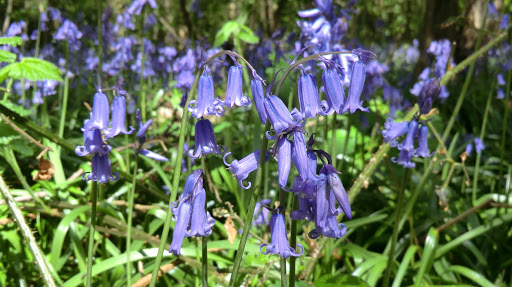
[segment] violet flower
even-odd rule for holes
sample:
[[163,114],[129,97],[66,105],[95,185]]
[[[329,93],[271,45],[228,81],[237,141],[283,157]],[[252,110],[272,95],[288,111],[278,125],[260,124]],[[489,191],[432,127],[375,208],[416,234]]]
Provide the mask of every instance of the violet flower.
[[119,174],[116,172],[113,173],[112,171],[110,159],[108,154],[103,155],[100,153],[94,153],[92,160],[92,172],[86,172],[82,175],[82,179],[85,181],[91,180],[96,181],[103,183],[107,183],[109,181],[115,181],[119,179]]
[[343,108],[345,103],[345,94],[344,90],[339,73],[334,68],[329,68],[324,71],[322,75],[327,102],[331,109],[334,109],[335,113],[341,114]]
[[80,49],[81,48],[81,44],[78,40],[82,38],[82,33],[78,28],[75,23],[68,19],[66,19],[59,28],[54,36],[54,39],[63,41],[67,40],[69,45],[69,49],[76,51]]
[[88,124],[87,128],[91,129],[95,129],[106,130],[108,127],[110,114],[109,110],[110,110],[108,99],[106,95],[99,90],[94,96],[93,105],[91,115],[91,120]]
[[179,197],[178,202],[171,202],[170,206],[172,211],[175,216],[176,224],[173,232],[173,236],[171,246],[169,252],[179,256],[184,237],[197,236],[207,236],[212,233],[212,228],[215,223],[215,221],[206,209],[206,193],[203,187],[202,170],[199,169],[192,172],[187,178],[183,192]]
[[89,125],[90,125],[90,120],[84,120],[84,126],[82,130],[84,134],[84,146],[76,146],[75,153],[79,156],[86,156],[90,154],[96,154],[98,153],[102,155],[107,155],[111,152],[112,148],[103,140],[102,134],[100,129],[91,129]]
[[441,92],[442,88],[440,85],[440,80],[437,78],[433,78],[427,84],[423,86],[418,97],[418,103],[420,114],[428,114],[432,108],[433,103],[439,96]]
[[[301,251],[297,253],[294,248],[290,247],[286,231],[285,219],[283,214],[278,213],[272,215],[270,220],[271,240],[271,244],[264,244],[266,243],[260,245],[260,252],[264,255],[270,254],[270,253],[274,254],[279,255],[283,258],[287,258],[291,256],[297,257],[303,254],[304,248],[301,244],[297,244],[297,247],[300,247]],[[265,248],[265,251],[262,250]]]
[[168,161],[168,159],[158,154],[146,149],[142,149],[142,147],[146,140],[146,133],[149,127],[152,123],[152,119],[149,119],[146,123],[142,124],[142,119],[140,109],[137,109],[136,112],[135,117],[137,125],[137,132],[136,136],[138,140],[139,144],[138,148],[136,148],[135,142],[134,145],[135,152],[146,157],[159,161]]
[[191,148],[188,152],[188,154],[191,159],[195,159],[199,158],[203,155],[206,155],[212,153],[223,155],[226,149],[225,146],[217,145],[213,128],[209,120],[207,119],[200,119],[195,126],[195,150]]
[[411,161],[413,154],[412,152],[409,152],[404,149],[402,150],[401,150],[398,158],[394,157],[391,158],[391,161],[398,164],[403,166],[406,168],[413,168],[415,167],[415,163]]
[[214,86],[213,79],[208,73],[205,68],[198,82],[198,90],[197,95],[198,99],[190,101],[188,106],[188,110],[192,113],[192,116],[199,119],[205,115],[211,115],[222,116],[224,112],[224,108],[221,106],[222,102],[217,98],[214,99]]
[[400,123],[393,122],[393,118],[388,118],[386,121],[384,126],[385,128],[382,132],[383,138],[384,136],[384,141],[385,143],[389,143],[391,147],[396,147],[398,144],[397,138],[403,135],[408,132],[409,126],[409,122],[398,122]]
[[365,112],[369,112],[368,108],[362,108],[362,102],[360,99],[363,90],[365,79],[365,64],[361,61],[356,61],[353,65],[352,70],[349,89],[348,98],[342,111],[343,113],[350,110],[350,113],[354,113],[358,109]]
[[315,118],[319,114],[323,116],[328,115],[325,111],[329,110],[329,106],[326,101],[320,101],[319,96],[318,89],[316,85],[315,81],[312,75],[308,73],[305,73],[299,77],[298,84],[298,95],[300,107],[300,111],[305,118]]
[[242,74],[242,68],[238,64],[234,64],[236,65],[231,66],[228,72],[228,76],[225,101],[221,104],[223,105],[232,108],[236,105],[237,106],[247,106],[252,102],[249,98],[243,95],[242,88],[243,79]]
[[414,119],[410,122],[407,135],[403,143],[400,144],[396,147],[400,150],[404,150],[408,152],[413,152],[414,150],[414,141],[417,135],[418,131],[418,122]]
[[270,136],[270,131],[268,131],[266,135],[268,139],[273,140],[279,137],[279,135],[294,128],[295,127],[299,127],[303,125],[303,116],[297,109],[293,109],[291,113],[290,113],[285,105],[280,98],[274,95],[269,94],[265,100],[264,104],[266,112],[274,130],[274,136]]
[[259,116],[262,123],[265,124],[267,119],[267,115],[264,102],[265,102],[263,87],[262,81],[261,81],[257,79],[253,79],[252,81],[251,79],[251,90],[255,106]]
[[293,138],[292,153],[292,160],[295,166],[298,171],[300,177],[306,180],[309,174],[308,165],[309,162],[306,147],[305,137],[303,132],[299,130],[294,130],[292,133]]
[[270,211],[262,205],[270,206],[271,200],[269,199],[264,199],[259,202],[256,203],[255,208],[253,215],[253,220],[252,224],[253,226],[262,225],[268,225],[269,221],[269,219]]
[[118,96],[113,99],[112,108],[111,106],[112,112],[112,119],[111,128],[106,130],[105,134],[107,138],[111,138],[116,136],[120,134],[131,134],[136,130],[130,126],[130,130],[127,132],[126,125],[126,101],[124,96]]
[[477,153],[481,153],[486,147],[483,142],[479,137],[475,137],[474,141],[475,145],[475,149]]
[[[250,181],[247,186],[244,186],[243,182],[249,175],[253,171],[257,169],[260,157],[260,149],[250,154],[240,160],[233,160],[230,165],[226,161],[226,157],[232,153],[230,152],[226,153],[223,159],[224,163],[233,174],[236,178],[242,188],[248,189],[252,186]],[[269,160],[269,154],[265,151],[266,155],[265,156],[265,161]]]
[[434,154],[428,150],[428,126],[424,125],[422,125],[419,130],[418,137],[418,148],[414,151],[414,155],[426,158],[426,157],[430,157]]
[[291,167],[292,147],[292,143],[286,136],[282,136],[277,142],[277,152],[278,174],[278,178],[279,186],[283,188],[287,185],[288,178]]
[[158,7],[155,0],[134,0],[127,10],[127,14],[128,13],[132,15],[134,14],[139,16],[142,11],[142,10],[146,4],[149,4],[150,7],[154,9],[157,9]]
[[327,183],[326,187],[333,193],[336,200],[347,217],[348,219],[352,219],[352,213],[348,196],[338,175],[339,172],[330,164],[325,164],[320,171],[320,173],[325,175],[325,180],[326,178]]

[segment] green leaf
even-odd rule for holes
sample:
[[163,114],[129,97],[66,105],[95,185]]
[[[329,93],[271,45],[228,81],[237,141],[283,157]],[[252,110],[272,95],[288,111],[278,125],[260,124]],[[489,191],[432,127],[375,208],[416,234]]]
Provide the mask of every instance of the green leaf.
[[65,238],[68,231],[72,222],[79,216],[87,211],[91,209],[91,206],[82,206],[72,211],[62,219],[54,233],[53,238],[50,256],[50,262],[53,266],[58,272],[57,264],[60,257],[62,251]]
[[313,286],[334,287],[342,286],[347,287],[369,287],[370,285],[361,279],[357,277],[353,276],[349,274],[338,274],[334,275],[325,275],[319,278],[318,280],[314,281]]
[[407,250],[404,256],[397,272],[395,278],[393,282],[392,287],[397,287],[401,286],[401,283],[405,275],[410,262],[414,256],[415,253],[418,246],[412,245]]
[[4,62],[13,63],[16,59],[17,55],[13,53],[8,51],[2,50],[0,50],[0,62]]
[[247,43],[252,44],[257,44],[259,41],[259,37],[256,35],[254,33],[250,28],[242,24],[240,26],[240,33],[237,35],[239,39]]
[[422,257],[421,265],[419,270],[415,279],[415,284],[419,284],[422,282],[424,274],[428,272],[433,262],[434,257],[437,246],[438,246],[439,234],[434,228],[430,228],[426,239]]
[[485,287],[490,287],[495,286],[495,285],[484,277],[484,276],[477,272],[466,267],[462,266],[451,266],[450,269],[452,271],[460,274],[470,279],[479,285]]
[[0,45],[9,45],[14,47],[18,46],[22,44],[22,38],[20,37],[0,37]]
[[239,25],[236,21],[227,21],[222,27],[217,34],[213,45],[215,47],[217,47],[221,45],[227,41],[232,34],[237,35],[239,31],[240,30]]
[[26,79],[31,81],[46,80],[51,80],[62,81],[61,74],[60,70],[53,64],[47,61],[41,59],[35,58],[27,57],[16,63],[12,63],[0,70],[0,82],[4,81],[6,78],[11,77],[19,80]]

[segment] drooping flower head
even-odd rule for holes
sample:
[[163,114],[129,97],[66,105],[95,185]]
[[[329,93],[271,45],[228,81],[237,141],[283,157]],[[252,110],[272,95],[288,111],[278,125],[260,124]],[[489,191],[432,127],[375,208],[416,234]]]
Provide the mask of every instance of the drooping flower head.
[[[243,182],[249,175],[253,171],[257,169],[260,157],[260,149],[239,160],[233,160],[230,165],[226,161],[226,157],[232,153],[230,152],[226,153],[223,159],[224,163],[233,174],[236,178],[242,188],[248,189],[252,186],[250,181],[247,186],[244,186]],[[269,154],[265,150],[265,162],[270,158]]]
[[[260,252],[264,255],[270,254],[270,253],[274,254],[279,255],[283,258],[287,258],[291,256],[297,257],[303,254],[305,248],[300,244],[296,244],[301,250],[300,252],[296,252],[296,249],[290,247],[289,242],[287,236],[285,220],[284,214],[278,213],[272,215],[270,220],[271,240],[271,244],[267,244],[265,243],[260,245]],[[265,251],[263,250],[265,247]]]
[[418,103],[420,114],[428,114],[432,108],[432,105],[435,100],[438,99],[441,92],[442,87],[440,85],[440,80],[437,78],[433,78],[427,83],[429,84],[424,85],[418,97]]
[[195,159],[199,158],[203,155],[206,155],[212,153],[223,155],[225,152],[225,147],[221,145],[217,145],[213,128],[209,120],[207,119],[201,119],[196,123],[195,130],[195,150],[190,148],[188,154],[191,159]]
[[172,243],[169,252],[175,255],[180,255],[182,244],[185,237],[196,236],[207,236],[212,233],[212,228],[215,223],[215,221],[206,209],[206,193],[203,187],[202,170],[199,169],[192,172],[188,177],[186,181],[183,193],[179,197],[178,202],[170,202],[171,209],[175,217],[176,223],[173,233]]
[[268,139],[273,140],[279,137],[283,133],[291,130],[296,127],[301,127],[303,124],[303,116],[297,109],[293,109],[291,114],[283,102],[280,98],[274,95],[269,94],[265,100],[264,104],[267,115],[271,123],[274,130],[274,135],[272,136],[268,131],[266,135]]
[[222,102],[218,98],[214,98],[214,85],[212,76],[208,74],[207,70],[205,68],[199,80],[198,85],[197,100],[192,100],[189,104],[188,109],[192,114],[192,116],[199,119],[206,115],[211,115],[222,116],[224,112],[224,108],[221,106]]
[[267,115],[264,102],[265,102],[263,86],[263,82],[257,79],[253,79],[252,81],[251,79],[251,90],[253,98],[254,103],[256,107],[258,114],[262,123],[265,124],[267,119]]
[[319,114],[324,116],[328,114],[325,112],[329,110],[329,106],[326,101],[320,101],[318,90],[314,79],[312,75],[308,73],[304,73],[299,77],[298,84],[298,96],[300,107],[300,111],[305,118],[315,118]]
[[236,63],[235,65],[231,66],[228,72],[228,76],[225,101],[222,104],[225,106],[232,108],[236,105],[237,106],[247,106],[252,102],[249,98],[243,95],[242,88],[243,79],[242,74],[242,67]]
[[142,148],[146,140],[146,133],[148,129],[151,125],[153,121],[150,119],[145,123],[142,122],[142,119],[140,109],[137,109],[135,115],[137,126],[137,132],[136,136],[138,140],[138,147],[134,142],[134,147],[135,151],[139,154],[152,159],[159,161],[168,161],[168,159],[158,154],[146,149]]
[[362,107],[362,103],[361,96],[363,89],[366,75],[364,62],[360,61],[356,61],[353,65],[352,70],[350,81],[350,85],[348,95],[348,97],[342,112],[350,111],[350,113],[354,113],[356,110],[360,110],[368,113],[368,108]]

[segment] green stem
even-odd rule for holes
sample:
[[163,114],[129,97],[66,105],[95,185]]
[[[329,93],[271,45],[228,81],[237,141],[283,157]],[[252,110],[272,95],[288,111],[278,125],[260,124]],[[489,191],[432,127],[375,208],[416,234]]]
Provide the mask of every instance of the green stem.
[[[175,162],[173,180],[171,189],[171,193],[169,201],[173,202],[176,200],[179,183],[181,172],[181,163],[183,156],[184,140],[188,125],[189,114],[188,112],[184,112],[181,122],[178,144],[177,158]],[[172,218],[172,210],[169,208],[167,212],[160,243],[159,248],[152,273],[150,284],[151,287],[154,287],[156,283],[158,272],[163,254],[163,252],[168,236],[171,222]],[[188,105],[191,99],[191,96],[194,92],[197,86],[197,83],[201,74],[200,70],[196,75],[194,82],[188,95],[187,100],[185,106],[189,106]]]
[[10,96],[12,85],[14,80],[15,79],[11,77],[7,85],[6,90],[4,93],[3,102],[6,102],[8,98],[9,94]]
[[86,282],[86,286],[88,287],[92,286],[92,273],[94,242],[94,237],[96,221],[97,194],[98,190],[101,188],[101,183],[97,182],[91,182],[91,189],[90,187],[91,193],[91,224],[89,231],[88,254],[87,265]]
[[208,287],[208,261],[207,242],[207,236],[203,236],[202,239],[202,283],[203,287]]
[[127,195],[128,197],[128,211],[127,226],[126,247],[127,263],[126,267],[127,277],[127,286],[131,286],[132,265],[130,255],[131,257],[131,239],[132,219],[133,215],[134,195],[136,189],[136,185],[138,165],[138,157],[136,153],[135,158],[135,162],[133,172],[132,186]]
[[389,281],[392,267],[394,254],[397,240],[399,231],[399,227],[398,225],[400,217],[400,214],[403,202],[404,195],[410,172],[410,169],[405,169],[405,173],[403,177],[402,185],[399,191],[398,190],[398,195],[395,218],[392,237],[391,247],[388,256],[387,266],[385,272],[383,284],[382,286],[386,287],[389,285]]
[[286,269],[286,258],[281,258],[280,261],[280,265],[281,283],[281,287],[285,287],[287,286]]
[[[476,196],[478,184],[479,168],[480,166],[481,154],[479,151],[477,154],[474,172],[473,178],[472,195],[472,202],[475,203],[476,201]],[[488,100],[487,98],[486,108],[484,113],[482,125],[480,134],[480,138],[483,142],[483,140],[485,136],[486,127],[489,111],[491,100],[493,96],[494,88],[493,86],[489,91]]]
[[[289,278],[289,287],[294,287],[295,285],[295,269],[296,257],[291,255],[289,265],[290,263]],[[297,220],[292,220],[291,222],[290,239],[290,246],[292,246],[296,249],[297,239]],[[293,210],[297,209],[298,205],[298,198],[295,196],[293,196],[292,205],[292,210]]]
[[343,170],[343,167],[345,162],[345,158],[347,151],[348,142],[350,137],[351,123],[351,119],[352,118],[348,117],[347,122],[345,139],[342,153],[342,157],[339,169],[337,170]]
[[9,145],[5,145],[3,149],[4,156],[6,160],[13,170],[20,181],[23,187],[31,196],[34,200],[36,202],[42,207],[46,210],[50,210],[50,208],[38,197],[36,197],[30,186],[27,181],[18,163],[15,155],[12,149]]
[[[504,163],[504,159],[505,149],[507,130],[508,116],[509,110],[508,105],[511,91],[512,81],[512,69],[510,69],[508,73],[507,83],[506,88],[505,94],[504,105],[503,104],[504,109],[502,125],[502,131],[500,147],[500,163]],[[499,181],[503,180],[503,168],[500,168],[499,175]],[[503,188],[503,184],[499,184],[499,189],[498,191],[500,195]],[[512,37],[508,40],[510,40],[512,45]],[[512,280],[511,283],[512,285]]]
[[22,235],[24,239],[28,244],[29,249],[32,254],[35,258],[36,266],[40,271],[42,276],[41,277],[43,281],[45,286],[49,286],[52,287],[56,285],[49,269],[49,264],[37,244],[36,240],[33,235],[31,228],[27,224],[20,209],[17,207],[16,203],[4,181],[4,180],[0,174],[0,190],[2,195],[7,203],[12,215],[15,219],[15,222],[20,230]]
[[260,156],[258,166],[256,173],[255,185],[253,190],[248,209],[247,216],[245,221],[242,235],[234,263],[233,272],[231,276],[229,286],[234,287],[236,282],[237,276],[240,269],[241,262],[245,248],[249,232],[253,218],[254,211],[256,203],[260,195],[261,191],[261,185],[263,176],[264,168],[265,158],[268,142],[266,135],[265,137],[266,132],[270,130],[271,126],[270,121],[267,119],[261,143],[260,151]]
[[66,120],[66,113],[68,101],[69,87],[69,79],[67,71],[68,71],[69,67],[69,49],[67,46],[66,51],[65,57],[66,63],[66,72],[64,86],[64,92],[62,101],[61,114],[60,122],[59,126],[58,135],[61,138],[63,138]]

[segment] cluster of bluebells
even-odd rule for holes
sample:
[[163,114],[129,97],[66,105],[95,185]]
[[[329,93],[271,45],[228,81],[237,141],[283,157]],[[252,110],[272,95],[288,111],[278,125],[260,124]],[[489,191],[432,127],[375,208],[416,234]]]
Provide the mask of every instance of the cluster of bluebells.
[[[392,161],[401,165],[407,168],[414,168],[416,163],[412,162],[412,157],[421,157],[425,158],[434,155],[428,149],[428,127],[425,122],[419,120],[420,116],[427,114],[431,111],[433,102],[440,97],[441,89],[439,78],[433,78],[426,83],[422,88],[418,96],[419,113],[410,121],[400,122],[394,122],[392,118],[388,118],[384,126],[386,128],[381,132],[385,142],[389,143],[392,147],[396,147],[400,152],[398,158],[393,156]],[[398,142],[399,138],[405,134],[405,139],[400,143]],[[417,146],[414,144],[417,140]]]
[[186,181],[183,193],[179,197],[177,202],[171,202],[170,206],[176,222],[171,245],[169,252],[176,255],[180,255],[182,244],[185,237],[196,236],[207,236],[212,233],[212,228],[215,223],[215,221],[206,209],[206,192],[203,186],[203,172],[201,169],[197,169],[190,174]]
[[[94,96],[93,104],[89,119],[85,120],[82,130],[84,134],[84,145],[76,147],[75,152],[78,156],[92,156],[92,171],[84,173],[81,177],[86,181],[90,180],[105,183],[112,181],[116,181],[119,177],[118,172],[112,172],[110,158],[110,154],[112,147],[107,143],[107,139],[111,139],[121,134],[132,134],[136,129],[132,127],[126,128],[126,101],[123,90],[118,90],[118,94],[113,100],[110,106],[107,95],[105,95],[100,88]],[[151,151],[141,148],[146,140],[146,133],[149,127],[152,123],[152,120],[142,123],[140,112],[138,109],[136,115],[137,127],[137,131],[136,135],[138,142],[134,144],[135,151],[140,154],[149,158],[161,161],[167,161],[168,159]],[[112,118],[110,118],[110,110],[112,113]]]
[[[330,156],[326,151],[314,149],[314,136],[306,143],[304,126],[307,120],[336,113],[354,113],[358,110],[369,112],[362,105],[361,95],[363,91],[365,80],[365,64],[359,57],[363,50],[356,53],[347,52],[354,60],[348,77],[342,72],[343,68],[330,59],[320,58],[325,67],[322,77],[325,96],[325,100],[321,100],[320,93],[313,75],[300,65],[300,75],[297,83],[299,108],[294,108],[290,111],[279,97],[271,93],[275,80],[264,90],[263,81],[254,70],[250,87],[252,92],[254,105],[263,124],[269,122],[273,129],[265,134],[269,140],[276,140],[272,148],[268,151],[257,150],[242,158],[227,162],[227,157],[231,155],[225,147],[217,144],[211,122],[205,116],[222,116],[225,107],[248,106],[252,101],[243,94],[242,66],[235,62],[228,72],[225,100],[215,97],[214,80],[205,66],[198,81],[197,100],[192,100],[187,107],[192,116],[198,119],[195,128],[195,146],[188,151],[189,158],[195,159],[211,153],[224,156],[224,162],[243,189],[251,188],[251,182],[244,183],[252,172],[258,168],[260,157],[267,161],[272,157],[277,161],[279,186],[285,191],[292,192],[299,198],[299,209],[290,213],[293,220],[306,220],[314,222],[315,227],[309,234],[310,238],[316,239],[320,236],[339,238],[345,235],[347,231],[345,225],[337,222],[337,215],[343,212],[350,220],[352,213],[348,197],[337,171],[332,164]],[[269,207],[271,200],[265,199],[259,203],[255,213],[254,225],[270,223],[271,235],[271,244],[262,244],[260,249],[263,254],[278,254],[282,257],[299,256],[305,251],[299,244],[297,248],[290,247],[286,234],[285,213],[282,207],[274,209]],[[170,252],[178,255],[184,236],[205,236],[211,233],[210,229],[200,232],[191,232],[191,226],[197,224],[193,219],[196,208],[191,190],[202,190],[202,181],[196,169],[187,180],[184,193],[180,196],[178,208],[173,204],[176,225]],[[292,162],[299,174],[294,180],[291,188],[287,188]],[[203,201],[196,211],[201,212],[201,220],[207,221]],[[319,171],[317,169],[317,158],[323,163]],[[344,90],[348,84],[348,92]]]
[[[448,68],[455,66],[452,57],[450,56],[451,52],[451,45],[449,40],[445,39],[444,40],[432,41],[427,51],[427,53],[431,54],[435,56],[434,67],[426,67],[418,77],[419,80],[413,87],[410,91],[414,96],[419,96],[425,86],[429,83],[431,78],[443,78]],[[440,99],[445,99],[450,95],[444,85],[441,89],[439,96]]]

